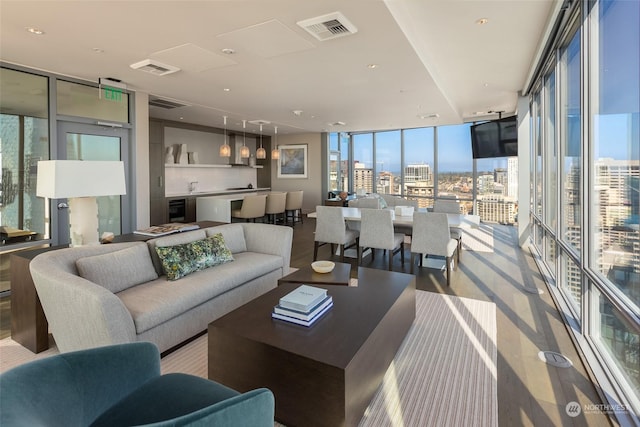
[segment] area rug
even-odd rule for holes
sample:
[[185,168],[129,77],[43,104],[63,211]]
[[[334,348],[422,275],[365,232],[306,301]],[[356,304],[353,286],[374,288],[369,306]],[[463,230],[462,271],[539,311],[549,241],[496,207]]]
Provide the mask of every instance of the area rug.
[[[416,319],[386,374],[382,384],[366,410],[359,426],[365,427],[392,426],[498,426],[497,389],[496,308],[494,303],[416,290]],[[207,377],[207,336],[205,335],[163,358],[161,364],[163,373],[180,372]],[[0,340],[0,358],[2,370],[33,359],[56,353],[55,347],[36,356],[9,339]]]

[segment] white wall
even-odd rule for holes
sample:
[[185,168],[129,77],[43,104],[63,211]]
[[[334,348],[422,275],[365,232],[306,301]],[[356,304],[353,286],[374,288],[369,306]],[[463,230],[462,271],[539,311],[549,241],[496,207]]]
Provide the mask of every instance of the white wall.
[[325,197],[321,192],[321,184],[322,180],[321,169],[321,161],[322,157],[321,148],[321,134],[317,133],[308,133],[306,134],[278,135],[278,146],[308,144],[307,153],[308,157],[307,162],[307,179],[277,178],[277,166],[274,161],[271,172],[271,186],[273,191],[287,191],[304,190],[303,205],[303,212],[307,213],[315,211],[316,206],[322,204]]

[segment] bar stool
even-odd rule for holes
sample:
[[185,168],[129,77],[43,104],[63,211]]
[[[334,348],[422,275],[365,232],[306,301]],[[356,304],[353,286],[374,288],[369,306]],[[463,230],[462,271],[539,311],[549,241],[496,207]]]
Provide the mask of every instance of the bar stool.
[[286,214],[286,222],[289,223],[289,218],[291,218],[291,223],[295,225],[296,222],[303,222],[302,211],[303,194],[303,190],[286,192],[286,204],[285,208]]
[[268,222],[273,222],[271,223],[276,224],[279,216],[281,216],[283,223],[285,222],[286,200],[287,192],[271,192],[267,194],[266,203],[266,208],[265,212],[268,218],[267,217]]
[[257,218],[261,218],[265,216],[267,195],[249,195],[244,197],[241,209],[233,210],[232,213],[232,218],[239,218],[243,219],[247,222],[251,219],[255,223]]

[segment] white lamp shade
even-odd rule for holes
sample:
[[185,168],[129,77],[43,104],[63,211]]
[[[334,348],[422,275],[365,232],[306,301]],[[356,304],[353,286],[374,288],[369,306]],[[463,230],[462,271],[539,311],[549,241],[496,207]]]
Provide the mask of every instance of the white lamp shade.
[[126,194],[124,163],[120,161],[92,161],[70,160],[51,160],[38,162],[36,195],[53,199],[65,198],[120,195]]

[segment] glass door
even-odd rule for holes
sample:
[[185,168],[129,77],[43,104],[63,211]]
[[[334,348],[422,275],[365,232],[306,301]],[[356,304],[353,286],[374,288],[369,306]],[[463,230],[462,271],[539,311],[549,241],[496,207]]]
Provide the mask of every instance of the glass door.
[[[58,158],[70,160],[101,160],[124,161],[125,171],[125,178],[127,185],[127,194],[122,196],[104,196],[96,198],[98,204],[99,236],[104,232],[111,232],[116,235],[131,232],[131,190],[129,168],[129,151],[128,130],[121,128],[115,128],[68,122],[59,122],[58,131],[58,146],[59,154]],[[58,220],[59,244],[69,244],[69,221],[67,209],[58,210]]]

